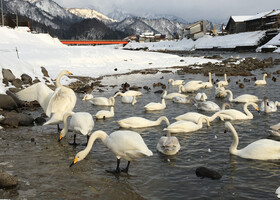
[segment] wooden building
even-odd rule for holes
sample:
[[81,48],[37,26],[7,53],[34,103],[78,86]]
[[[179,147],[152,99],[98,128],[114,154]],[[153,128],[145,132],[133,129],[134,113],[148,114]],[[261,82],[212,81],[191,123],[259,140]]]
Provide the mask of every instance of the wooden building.
[[190,38],[194,40],[195,40],[205,35],[206,31],[206,24],[205,20],[202,20],[200,21],[190,25],[183,30],[183,37],[185,37],[189,39]]

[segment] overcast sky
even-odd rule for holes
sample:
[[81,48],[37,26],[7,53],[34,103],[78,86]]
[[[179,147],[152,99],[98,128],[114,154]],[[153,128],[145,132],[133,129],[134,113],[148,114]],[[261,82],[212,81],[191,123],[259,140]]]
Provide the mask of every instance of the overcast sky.
[[185,20],[189,22],[197,21],[203,19],[220,22],[225,21],[231,16],[238,15],[252,15],[263,12],[269,11],[275,9],[280,9],[280,0],[78,0],[53,0],[60,5],[67,8],[89,8],[94,9],[106,15],[116,9],[119,9],[130,13],[136,15],[141,15],[144,13],[163,14],[174,15]]

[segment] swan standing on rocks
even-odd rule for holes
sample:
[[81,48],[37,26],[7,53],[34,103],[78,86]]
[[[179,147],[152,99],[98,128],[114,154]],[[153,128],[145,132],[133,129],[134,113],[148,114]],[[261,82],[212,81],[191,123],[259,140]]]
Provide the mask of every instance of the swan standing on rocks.
[[144,106],[144,109],[147,111],[153,111],[162,110],[166,108],[165,99],[164,100],[163,98],[161,103],[157,103],[153,102],[149,103],[148,104]]
[[[129,164],[130,166],[130,161],[140,158],[153,155],[152,151],[150,151],[142,138],[139,133],[133,131],[129,131],[125,130],[112,132],[109,136],[103,131],[99,130],[92,133],[90,137],[87,145],[85,149],[77,153],[70,167],[82,160],[87,156],[91,149],[96,139],[100,138],[104,145],[108,148],[114,153],[117,158],[117,166],[115,170],[106,170],[107,172],[114,173],[118,174],[122,172],[128,172]],[[121,170],[119,166],[121,157],[129,162],[128,163],[125,169]]]
[[74,131],[74,142],[68,144],[77,145],[76,140],[76,133],[80,133],[83,135],[87,135],[87,142],[89,138],[89,136],[94,126],[94,122],[91,114],[87,112],[75,112],[77,113],[71,112],[67,112],[66,114],[65,112],[63,119],[64,127],[60,133],[59,140],[60,142],[62,138],[65,137],[68,132],[68,124],[67,120],[71,115],[70,124],[69,122],[70,129]]
[[115,107],[111,106],[110,110],[102,110],[98,111],[95,115],[96,119],[105,119],[103,120],[114,117],[114,108]]
[[244,103],[251,102],[258,102],[259,100],[257,96],[249,94],[244,94],[237,97],[233,99],[233,94],[231,90],[226,90],[222,93],[229,93],[230,97],[229,95],[229,101],[232,102]]
[[196,131],[202,128],[203,126],[202,120],[206,120],[207,124],[207,126],[211,126],[210,125],[208,118],[204,116],[203,116],[199,118],[198,123],[195,123],[191,121],[187,121],[181,120],[182,121],[177,121],[171,124],[170,124],[167,128],[163,129],[171,133],[186,133]]
[[266,160],[271,160],[280,159],[280,142],[278,141],[267,139],[261,139],[254,142],[250,144],[244,148],[239,150],[237,149],[239,141],[238,135],[235,129],[230,122],[226,122],[225,125],[227,131],[227,129],[231,130],[233,138],[233,141],[231,145],[229,150],[231,154],[239,156],[243,158],[249,159]]
[[263,76],[263,79],[261,80],[257,80],[255,81],[255,85],[266,85],[267,84],[265,78],[267,76],[266,72]]
[[194,92],[203,87],[202,81],[190,81],[184,85],[179,85],[179,93],[184,92]]
[[168,100],[172,100],[174,96],[175,97],[179,96],[182,97],[187,97],[187,95],[179,93],[174,92],[176,93],[169,93],[168,95],[166,90],[164,90],[161,97],[164,99]]
[[264,97],[264,99],[261,104],[260,111],[267,113],[276,112],[277,110],[277,106],[280,106],[280,103],[278,101],[272,102],[274,101],[269,101],[267,97]]
[[181,147],[179,141],[177,137],[173,136],[172,136],[168,131],[167,136],[162,136],[159,140],[156,147],[159,152],[166,155],[173,155],[177,154]]
[[176,80],[170,79],[169,78],[168,83],[172,82],[171,83],[172,86],[176,86],[185,84],[184,80]]
[[212,88],[213,87],[211,75],[211,72],[209,72],[209,81],[207,82],[202,82],[203,86],[203,88]]
[[120,120],[117,123],[121,126],[119,127],[126,128],[142,128],[156,126],[160,125],[162,121],[165,121],[167,125],[170,125],[168,118],[164,116],[160,116],[156,121],[149,120],[145,118],[139,117],[130,117]]
[[245,113],[242,112],[235,109],[222,110],[217,113],[223,114],[222,115],[225,120],[242,120],[253,119],[253,114],[248,110],[248,106],[251,105],[259,112],[259,109],[257,104],[252,102],[247,102],[249,103],[244,104],[243,109]]
[[83,97],[83,101],[88,101],[94,105],[99,106],[114,106],[115,102],[115,98],[114,97],[110,97],[109,99],[105,97],[95,97],[91,94],[87,94]]
[[199,123],[198,122],[200,118],[200,117],[204,116],[204,117],[208,118],[209,122],[215,121],[214,120],[218,117],[220,117],[221,120],[223,120],[223,115],[219,113],[218,112],[214,114],[211,116],[207,116],[200,113],[194,112],[189,112],[184,114],[183,114],[176,117],[175,120],[178,121],[183,120],[187,121],[191,121],[195,123]]
[[69,71],[64,70],[59,73],[56,79],[56,87],[55,91],[51,90],[48,86],[43,83],[37,83],[18,92],[17,95],[20,100],[27,101],[38,101],[41,106],[48,117],[52,117],[43,125],[50,124],[57,124],[58,128],[58,132],[60,130],[59,125],[63,120],[63,117],[66,112],[72,111],[75,106],[76,102],[76,96],[73,90],[69,88],[62,85],[60,81],[63,75],[67,75],[65,76],[72,75]]
[[228,75],[224,74],[224,78],[225,80],[224,81],[220,81],[217,83],[215,84],[219,87],[226,86],[228,86],[227,76]]

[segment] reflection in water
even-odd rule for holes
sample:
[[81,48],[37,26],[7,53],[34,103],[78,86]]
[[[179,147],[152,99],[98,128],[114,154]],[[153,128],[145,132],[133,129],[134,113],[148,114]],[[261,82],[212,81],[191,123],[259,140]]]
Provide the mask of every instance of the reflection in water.
[[[162,130],[167,126],[163,123],[159,126],[149,128],[132,130],[140,133],[145,142],[154,155],[150,157],[137,160],[131,163],[129,174],[122,174],[116,177],[104,170],[116,168],[116,158],[113,153],[104,146],[100,140],[96,142],[88,156],[81,162],[69,169],[69,166],[77,152],[84,150],[84,146],[73,147],[68,145],[68,141],[72,141],[73,133],[69,132],[64,141],[57,143],[58,135],[54,126],[22,127],[18,129],[10,129],[0,130],[0,167],[19,178],[19,190],[0,191],[1,198],[9,198],[30,199],[34,198],[47,199],[159,199],[254,199],[275,199],[275,191],[279,185],[279,169],[280,161],[259,161],[240,158],[229,154],[229,150],[232,140],[231,134],[224,132],[224,122],[216,120],[211,123],[210,128],[204,127],[198,131],[185,134],[181,133],[175,134],[181,145],[181,150],[175,156],[166,156],[157,152],[156,145],[160,137],[166,133]],[[159,102],[161,94],[153,92],[162,88],[153,88],[153,83],[161,82],[166,84],[169,78],[178,79],[207,81],[208,77],[198,74],[187,74],[183,75],[158,73],[151,75],[134,75],[103,78],[102,84],[108,86],[104,93],[94,92],[95,96],[112,96],[118,89],[109,85],[118,85],[127,82],[131,85],[142,86],[146,85],[153,89],[150,93],[142,89],[143,95],[137,98],[137,102],[134,106],[122,103],[120,98],[116,98],[115,109],[115,118],[95,121],[94,130],[102,130],[108,133],[121,129],[115,121],[128,117],[135,116],[144,117],[151,120],[155,120],[164,114],[172,124],[176,116],[189,112],[199,112],[192,104],[178,104],[166,100],[166,109],[159,112],[145,112],[144,105],[150,102]],[[280,139],[270,137],[268,130],[271,125],[279,123],[280,115],[279,111],[269,114],[257,113],[254,109],[250,109],[255,117],[251,120],[232,122],[239,134],[240,140],[239,149],[256,140],[263,138]],[[246,93],[256,95],[261,99],[265,96],[274,101],[279,99],[279,90],[280,82],[275,82],[268,78],[266,87],[256,87],[253,82],[244,82],[246,88],[240,89],[235,82],[245,77],[229,77],[231,81],[228,86],[236,96]],[[223,176],[220,180],[215,180],[197,177],[195,173],[196,167],[205,166],[218,172]],[[105,107],[94,106],[81,100],[83,95],[78,96],[75,111],[85,111],[94,114]],[[207,94],[209,100],[214,101],[220,106],[228,99],[215,99],[215,88],[201,90]],[[231,103],[232,108],[242,110],[243,104]],[[270,73],[279,70],[279,66],[272,68],[266,68],[265,72]],[[178,92],[178,87],[167,87],[168,92]],[[260,70],[253,72],[259,78],[264,71]],[[77,136],[79,141],[86,142],[86,138]],[[212,74],[214,80],[222,78]],[[204,114],[210,116],[212,112],[200,112]],[[270,54],[257,54],[257,56],[269,56]],[[273,74],[279,79],[279,74]],[[120,165],[127,165],[123,161]]]

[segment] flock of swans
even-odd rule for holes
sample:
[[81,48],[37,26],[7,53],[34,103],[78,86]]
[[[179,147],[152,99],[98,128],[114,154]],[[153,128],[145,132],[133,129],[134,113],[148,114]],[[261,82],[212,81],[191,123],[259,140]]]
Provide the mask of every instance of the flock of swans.
[[[135,116],[122,119],[117,121],[118,125],[125,129],[134,129],[158,126],[164,121],[167,127],[162,130],[167,131],[167,135],[160,138],[156,146],[157,150],[162,153],[168,155],[173,155],[179,152],[181,146],[177,137],[171,134],[178,133],[187,133],[196,131],[202,128],[205,122],[208,127],[216,118],[225,121],[225,128],[232,131],[233,141],[230,147],[230,153],[244,158],[264,160],[273,159],[280,159],[280,142],[268,139],[259,140],[250,144],[245,148],[237,150],[239,140],[238,135],[235,129],[229,121],[234,120],[244,120],[253,119],[253,114],[247,109],[250,105],[259,112],[258,102],[261,101],[257,96],[249,94],[244,94],[234,98],[231,90],[227,89],[228,83],[226,73],[224,76],[225,80],[216,83],[215,90],[215,98],[224,98],[229,94],[228,102],[243,103],[243,112],[232,108],[226,101],[222,108],[212,101],[208,101],[205,92],[198,93],[193,98],[193,93],[200,89],[211,88],[214,86],[212,82],[211,73],[209,73],[209,81],[205,82],[198,80],[193,80],[185,83],[185,80],[177,80],[169,79],[168,82],[174,87],[178,87],[178,92],[168,93],[164,90],[159,101],[146,104],[143,109],[146,111],[157,111],[166,109],[166,101],[172,101],[176,103],[194,104],[198,111],[216,112],[210,116],[204,115],[198,112],[189,112],[175,117],[176,122],[170,123],[166,116],[162,116],[154,121],[143,117]],[[100,110],[94,115],[87,112],[73,112],[77,99],[73,90],[61,84],[60,81],[61,77],[71,75],[70,71],[64,70],[58,75],[56,82],[56,87],[55,92],[43,83],[38,83],[24,89],[17,93],[18,98],[25,101],[38,101],[45,113],[50,119],[43,125],[52,124],[57,124],[60,132],[59,141],[66,136],[69,127],[74,133],[74,140],[73,144],[76,144],[76,132],[87,136],[87,145],[85,149],[77,153],[71,166],[84,159],[90,151],[96,139],[101,139],[104,145],[114,153],[117,159],[117,166],[115,170],[107,170],[113,173],[127,172],[131,161],[140,158],[154,155],[148,148],[140,134],[131,130],[118,130],[108,134],[101,130],[93,131],[94,127],[94,122],[93,117],[104,120],[115,116],[114,110],[115,98],[120,95],[123,103],[129,103],[133,105],[137,103],[136,99],[143,94],[138,91],[130,90],[124,93],[119,92],[108,98],[104,97],[95,97],[91,94],[87,94],[83,97],[83,101],[99,106],[109,106],[111,110]],[[268,113],[277,111],[277,107],[280,103],[270,101],[265,97],[261,105],[261,111]],[[279,134],[280,130],[280,123],[270,127],[274,135]],[[129,162],[125,169],[120,169],[120,159],[122,158]],[[265,85],[266,73],[261,81],[255,81],[255,85]],[[60,131],[59,126],[60,122],[64,124],[64,128]],[[66,122],[70,116],[70,123]]]

